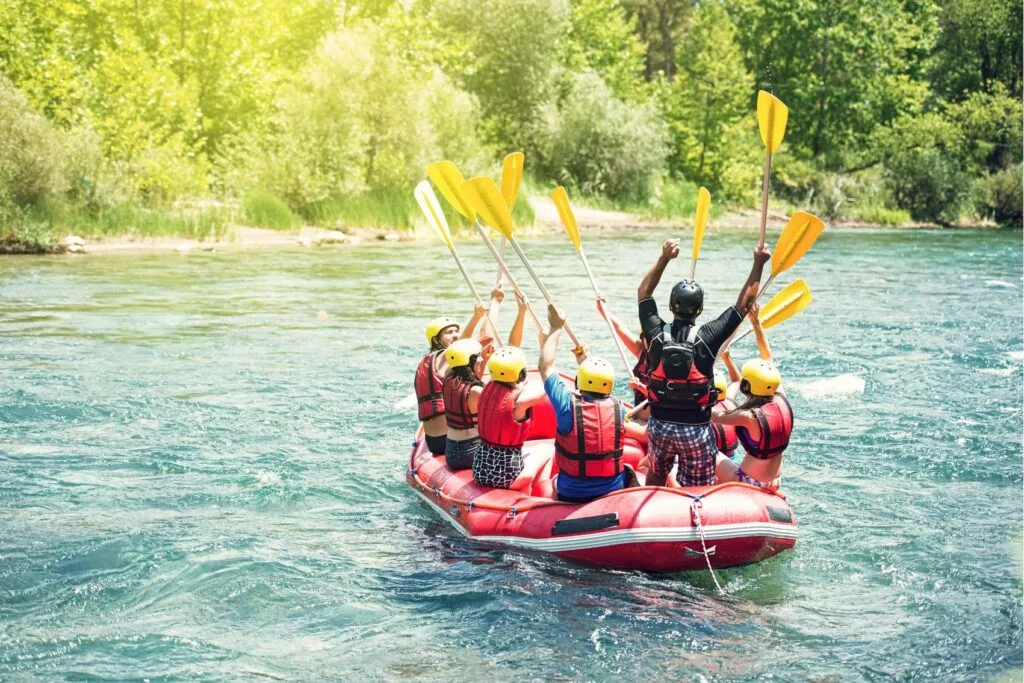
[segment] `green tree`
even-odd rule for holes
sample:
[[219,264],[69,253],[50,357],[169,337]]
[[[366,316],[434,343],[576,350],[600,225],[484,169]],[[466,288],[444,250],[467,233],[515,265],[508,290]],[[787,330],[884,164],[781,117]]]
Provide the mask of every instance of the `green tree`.
[[687,17],[691,9],[691,2],[687,0],[623,0],[627,15],[635,21],[638,33],[646,48],[645,77],[649,82],[654,80],[661,74],[671,82],[675,77],[677,65],[677,48],[683,37]]
[[940,30],[933,60],[931,78],[938,93],[953,100],[960,100],[974,92],[992,93],[998,85],[1019,98],[1021,83],[1022,61],[1022,9],[1024,5],[1020,0],[952,0],[944,3],[939,18]]
[[753,78],[746,69],[735,41],[736,29],[720,2],[710,2],[701,6],[693,18],[693,25],[686,34],[685,44],[680,46],[678,57],[679,69],[674,83],[669,85],[663,108],[673,137],[673,151],[670,162],[671,168],[691,181],[717,189],[721,188],[727,168],[747,155],[736,156],[736,127],[745,125],[752,130],[755,125],[750,106]]
[[562,63],[571,71],[577,73],[589,68],[600,75],[617,98],[637,101],[644,98],[643,77],[645,51],[643,43],[635,32],[635,22],[629,19],[618,0],[571,0],[571,19],[566,39],[562,41],[563,50]]
[[439,0],[436,4],[425,6],[429,20],[446,35],[446,42],[458,56],[449,55],[449,70],[464,87],[478,98],[486,121],[485,135],[489,141],[503,149],[533,149],[542,107],[551,101],[561,40],[570,17],[567,0],[492,0],[482,5],[474,0]]

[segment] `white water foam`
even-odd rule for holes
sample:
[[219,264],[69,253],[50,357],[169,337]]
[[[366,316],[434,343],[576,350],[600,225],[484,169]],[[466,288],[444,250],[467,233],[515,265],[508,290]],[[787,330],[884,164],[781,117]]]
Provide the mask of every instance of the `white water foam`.
[[794,386],[797,391],[806,398],[813,399],[823,399],[836,398],[863,393],[865,389],[865,381],[860,376],[852,374],[843,374],[835,377],[797,383]]
[[1024,351],[1012,351],[1007,354],[1011,359],[1019,361],[1024,361]]
[[984,374],[1000,376],[1009,376],[1015,372],[1016,368],[1014,367],[1008,367],[1004,368],[984,368],[980,370],[980,374]]
[[397,401],[393,406],[393,410],[398,411],[402,411],[409,410],[416,407],[417,401],[415,394],[410,394]]
[[255,483],[257,488],[264,488],[270,486],[276,486],[281,484],[281,476],[274,472],[261,471],[256,475],[256,479]]
[[1016,286],[1012,283],[1000,280],[985,280],[984,283],[987,286],[993,287],[1010,288],[1016,288]]

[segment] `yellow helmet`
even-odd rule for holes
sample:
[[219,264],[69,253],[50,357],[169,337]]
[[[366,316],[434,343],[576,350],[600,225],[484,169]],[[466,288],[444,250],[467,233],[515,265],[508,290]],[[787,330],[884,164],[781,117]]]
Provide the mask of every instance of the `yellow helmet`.
[[487,365],[493,380],[512,383],[518,382],[521,372],[525,369],[527,361],[524,352],[516,347],[504,347],[496,351],[491,357]]
[[781,376],[778,370],[771,362],[761,359],[754,359],[745,362],[741,370],[742,378],[749,384],[749,394],[753,396],[770,397],[774,395],[781,383]]
[[718,394],[718,402],[722,401],[726,399],[728,384],[726,380],[720,376],[716,375],[714,380],[714,384]]
[[426,327],[426,336],[428,343],[433,343],[435,337],[446,328],[452,326],[460,327],[460,323],[453,318],[448,316],[444,316],[433,319]]
[[577,370],[576,383],[579,390],[597,393],[606,395],[610,394],[614,385],[614,371],[612,366],[608,361],[598,358],[588,358],[581,363]]
[[445,357],[448,363],[451,368],[463,367],[470,364],[471,357],[480,354],[482,350],[480,342],[475,339],[469,338],[457,340],[447,347],[445,351]]

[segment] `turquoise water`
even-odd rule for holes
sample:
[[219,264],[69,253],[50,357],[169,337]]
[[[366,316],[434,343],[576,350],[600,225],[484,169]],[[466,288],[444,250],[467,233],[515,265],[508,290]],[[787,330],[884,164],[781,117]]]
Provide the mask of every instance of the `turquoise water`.
[[[394,407],[409,391],[425,320],[439,313],[469,314],[465,290],[441,246],[410,245],[327,250],[3,260],[0,286],[0,679],[230,679],[619,680],[629,677],[726,680],[983,680],[1021,668],[1022,356],[1021,232],[830,232],[779,284],[804,276],[816,294],[813,307],[769,333],[797,415],[795,439],[785,458],[784,485],[801,524],[797,549],[759,565],[719,572],[726,594],[718,596],[707,574],[659,576],[581,568],[547,557],[475,546],[455,534],[406,488],[402,476],[415,423],[412,411]],[[553,237],[524,244],[581,336],[606,356],[614,353],[568,241]],[[635,287],[667,233],[584,236],[593,266],[619,316],[632,321]],[[712,233],[697,271],[707,290],[709,314],[731,303],[746,274],[753,235]],[[463,254],[481,287],[495,274],[482,249],[468,243]],[[680,260],[665,278],[672,281],[687,270]],[[746,341],[736,357],[754,353]]]

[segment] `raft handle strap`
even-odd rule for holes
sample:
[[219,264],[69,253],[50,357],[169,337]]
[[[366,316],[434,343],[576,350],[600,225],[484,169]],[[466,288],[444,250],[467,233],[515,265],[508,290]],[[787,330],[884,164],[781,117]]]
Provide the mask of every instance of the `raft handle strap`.
[[724,594],[723,590],[712,567],[710,560],[710,554],[714,553],[714,548],[709,553],[702,524],[701,511],[702,507],[701,496],[696,496],[688,494],[692,499],[691,504],[691,508],[702,546],[702,553],[697,553],[703,555],[706,561],[708,569],[719,593]]

